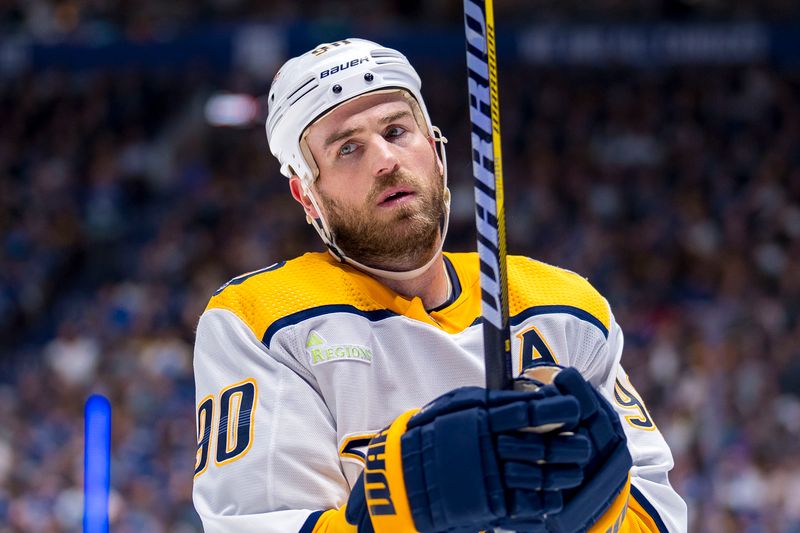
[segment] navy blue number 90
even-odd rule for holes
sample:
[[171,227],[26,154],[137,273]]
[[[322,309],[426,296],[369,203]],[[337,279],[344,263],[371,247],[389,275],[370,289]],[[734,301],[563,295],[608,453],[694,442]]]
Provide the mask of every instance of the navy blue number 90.
[[214,413],[215,396],[211,395],[203,399],[198,406],[197,415],[198,435],[195,476],[204,472],[208,467],[212,446],[215,448],[214,457],[216,465],[223,465],[239,459],[249,451],[253,441],[254,418],[257,395],[257,387],[254,379],[250,378],[226,387],[219,392],[219,416],[216,435],[213,430],[215,421]]

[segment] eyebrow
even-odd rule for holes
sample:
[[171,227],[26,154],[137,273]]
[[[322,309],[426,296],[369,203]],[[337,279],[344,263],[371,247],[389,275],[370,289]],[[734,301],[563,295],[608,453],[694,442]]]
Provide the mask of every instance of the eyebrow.
[[[326,138],[323,146],[327,149],[328,147],[344,138],[349,137],[363,130],[363,128],[350,128],[343,130],[339,130],[335,131]],[[379,124],[384,124],[393,122],[403,118],[409,117],[411,116],[411,112],[407,110],[404,110],[386,115],[379,119]]]

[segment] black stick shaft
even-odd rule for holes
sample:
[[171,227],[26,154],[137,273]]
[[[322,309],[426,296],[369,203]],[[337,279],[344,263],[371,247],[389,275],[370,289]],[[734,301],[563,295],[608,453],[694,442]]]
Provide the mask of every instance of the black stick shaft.
[[471,136],[478,249],[479,254],[486,377],[486,387],[492,389],[504,389],[512,386],[506,256],[506,245],[498,83],[495,53],[495,38],[492,0],[464,0],[465,25],[469,99],[472,128]]

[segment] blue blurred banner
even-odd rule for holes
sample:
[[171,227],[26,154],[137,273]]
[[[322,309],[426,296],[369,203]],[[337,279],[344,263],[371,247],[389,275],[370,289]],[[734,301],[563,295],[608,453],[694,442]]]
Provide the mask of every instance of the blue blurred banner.
[[[637,66],[687,64],[728,64],[762,62],[771,59],[771,34],[769,28],[755,24],[718,24],[672,25],[664,24],[651,26],[584,26],[576,27],[540,26],[532,27],[521,33],[518,43],[520,56],[526,62],[545,64],[618,65],[630,65]],[[796,47],[792,52],[798,54]]]
[[198,68],[225,71],[235,68],[241,68],[256,74],[267,72],[270,77],[286,55],[287,35],[282,29],[267,25],[240,25],[236,26],[195,28],[179,33],[137,40],[106,34],[90,35],[61,42],[38,42],[22,38],[6,39],[0,38],[0,77],[6,77],[32,69],[62,68],[72,70],[135,68],[170,70],[178,68]]
[[96,394],[89,397],[85,405],[84,489],[84,533],[107,533],[109,529],[109,519],[110,457],[111,425],[111,405],[107,398]]
[[[145,40],[131,40],[118,35],[90,35],[64,42],[37,42],[19,38],[0,38],[0,76],[7,76],[27,70],[55,67],[77,70],[81,69],[142,67],[155,69],[203,67],[224,71],[238,67],[268,80],[280,64],[290,55],[302,53],[322,42],[352,36],[368,38],[402,50],[415,61],[463,62],[464,43],[460,28],[416,27],[398,27],[373,35],[344,25],[330,28],[307,24],[284,26],[265,24],[216,27],[199,27]],[[580,25],[534,24],[520,29],[499,32],[497,44],[501,66],[521,62],[546,65],[637,66],[665,66],[683,64],[735,64],[761,62],[779,65],[800,64],[800,26],[751,23],[679,24],[617,25],[612,24]]]

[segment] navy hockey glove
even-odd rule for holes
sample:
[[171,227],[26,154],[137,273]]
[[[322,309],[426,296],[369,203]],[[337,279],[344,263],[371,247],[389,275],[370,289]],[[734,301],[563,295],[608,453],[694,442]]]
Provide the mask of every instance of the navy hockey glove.
[[526,431],[532,427],[556,424],[574,428],[579,420],[579,403],[574,397],[533,391],[490,391],[476,387],[464,387],[445,394],[418,411],[406,412],[370,442],[363,479],[354,488],[347,506],[347,521],[362,531],[462,531],[472,532],[493,527],[510,527],[517,531],[544,531],[544,516],[562,508],[561,491],[582,484],[582,468],[590,458],[591,445],[586,436],[575,434],[537,434]]
[[538,391],[545,394],[559,394],[576,399],[580,406],[580,418],[576,428],[571,431],[586,436],[591,443],[591,458],[582,468],[583,481],[579,486],[563,491],[564,507],[560,512],[550,513],[546,520],[547,530],[553,533],[571,533],[577,531],[602,531],[613,530],[624,519],[630,488],[629,473],[632,463],[624,432],[617,413],[605,398],[573,368],[565,368],[555,374],[552,383],[541,387]]

